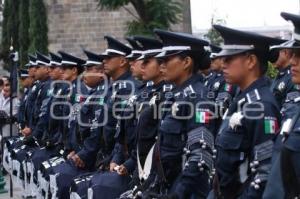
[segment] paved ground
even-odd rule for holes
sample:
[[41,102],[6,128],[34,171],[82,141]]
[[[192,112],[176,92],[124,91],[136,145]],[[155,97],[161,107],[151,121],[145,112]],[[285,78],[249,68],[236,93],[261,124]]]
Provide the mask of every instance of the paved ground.
[[[13,199],[20,199],[22,198],[21,195],[22,192],[20,188],[14,188],[13,191]],[[10,188],[9,177],[8,175],[5,176],[6,184],[5,188],[9,191]],[[10,197],[10,196],[9,192],[8,193],[2,194],[0,194],[0,199],[9,199]]]

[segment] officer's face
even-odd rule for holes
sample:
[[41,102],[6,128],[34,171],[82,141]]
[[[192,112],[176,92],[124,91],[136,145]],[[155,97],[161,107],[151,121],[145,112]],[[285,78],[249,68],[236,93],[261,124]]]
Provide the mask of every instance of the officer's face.
[[104,70],[105,74],[106,74],[110,76],[114,76],[114,75],[116,72],[120,67],[122,65],[125,58],[121,56],[116,56],[112,57],[107,57],[103,60]]
[[163,75],[165,80],[169,82],[173,83],[176,85],[180,85],[191,75],[192,71],[191,72],[192,61],[190,57],[180,58],[182,57],[176,56],[165,57],[161,65],[161,71]]
[[229,56],[223,58],[223,63],[222,68],[224,76],[226,82],[230,84],[234,84],[239,85],[245,78],[248,74],[247,66],[248,68],[247,61],[247,56],[245,56],[249,54],[241,54],[237,55]]
[[23,87],[27,88],[31,86],[33,82],[32,78],[30,77],[21,77],[20,80],[20,82],[22,86]]
[[45,66],[38,66],[37,68],[36,66],[35,78],[39,80],[42,80],[46,78],[47,77],[48,77],[49,72],[49,68]]
[[86,85],[90,87],[94,87],[98,86],[100,82],[104,79],[104,72],[103,67],[99,65],[100,66],[97,66],[87,67],[83,76],[83,80]]
[[298,84],[300,84],[300,49],[297,49],[293,50],[293,55],[290,61],[291,67],[292,79],[293,83]]
[[5,78],[3,79],[4,81],[3,93],[4,97],[9,97],[10,95],[11,89],[10,88],[10,84],[8,80],[8,79]]
[[160,65],[157,60],[156,58],[149,58],[144,60],[142,65],[143,71],[143,75],[142,77],[144,81],[153,81],[154,83],[158,83],[157,80],[161,78],[161,72]]
[[35,78],[36,67],[30,67],[28,70],[29,76],[33,78],[34,80]]
[[62,67],[63,75],[63,80],[70,81],[70,82],[74,80],[75,78],[76,80],[77,74],[77,68],[75,67],[64,67],[63,69]]
[[52,66],[54,67],[50,67],[50,76],[52,80],[61,80],[63,76],[63,70],[58,66]]
[[132,76],[138,79],[142,79],[143,74],[142,63],[143,65],[143,60],[133,60],[135,61],[131,61],[130,64],[130,68]]
[[218,71],[219,71],[223,68],[222,67],[223,62],[221,58],[214,58],[216,59],[212,59],[211,62],[211,70]]

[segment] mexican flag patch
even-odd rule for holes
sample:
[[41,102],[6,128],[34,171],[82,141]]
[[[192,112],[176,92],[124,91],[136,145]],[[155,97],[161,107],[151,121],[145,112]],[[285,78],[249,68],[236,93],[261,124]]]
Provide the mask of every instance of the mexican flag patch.
[[205,124],[209,123],[210,115],[211,114],[207,111],[202,110],[198,110],[197,112],[196,110],[195,121],[197,123],[201,123]]
[[229,92],[232,90],[232,85],[226,83],[224,86],[224,91]]
[[81,94],[76,94],[75,98],[75,102],[83,102],[83,98],[84,100],[83,96],[79,95]]
[[278,122],[276,118],[266,117],[264,120],[264,126],[265,134],[274,134],[278,132],[279,127]]

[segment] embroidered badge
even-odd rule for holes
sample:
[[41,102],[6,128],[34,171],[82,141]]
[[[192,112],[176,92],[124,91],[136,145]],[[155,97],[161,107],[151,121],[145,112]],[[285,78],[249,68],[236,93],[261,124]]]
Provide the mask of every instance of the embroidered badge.
[[241,126],[241,121],[243,117],[242,113],[241,112],[237,112],[233,114],[229,120],[229,126],[232,127],[230,128],[234,130],[238,127],[236,126]]
[[264,128],[265,134],[274,134],[278,132],[279,127],[277,119],[273,117],[265,117],[264,120]]
[[285,84],[286,83],[282,82],[278,85],[278,90],[282,92],[285,88]]
[[205,110],[200,110],[202,109],[196,111],[195,120],[196,123],[208,124],[210,119],[210,115],[209,111]]

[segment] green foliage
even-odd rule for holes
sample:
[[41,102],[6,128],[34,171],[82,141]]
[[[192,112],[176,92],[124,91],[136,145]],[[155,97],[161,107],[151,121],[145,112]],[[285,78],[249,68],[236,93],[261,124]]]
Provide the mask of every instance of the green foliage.
[[29,11],[30,26],[29,30],[30,42],[29,52],[32,52],[39,51],[43,53],[48,53],[48,38],[47,34],[48,30],[47,23],[47,17],[46,8],[43,1],[41,0],[30,0]]
[[115,10],[130,4],[133,6],[138,16],[132,13],[126,8],[125,8],[129,13],[135,17],[135,19],[127,23],[127,35],[152,35],[153,29],[158,28],[165,29],[169,29],[172,24],[175,24],[180,21],[182,17],[180,13],[182,12],[182,4],[177,0],[167,0],[169,1],[163,0],[99,0],[99,4],[102,9]]
[[[13,48],[18,49],[19,46],[18,41],[18,26],[19,22],[18,15],[15,13],[18,13],[19,6],[18,2],[20,1],[18,0],[6,0],[4,5],[3,16],[2,32],[1,53],[1,58],[5,61],[3,62],[8,63],[9,51],[11,44],[15,47]],[[9,66],[5,65],[5,69]]]
[[278,72],[278,70],[272,65],[273,64],[269,62],[268,65],[268,69],[266,73],[266,77],[267,76],[272,79],[273,79],[277,76]]
[[14,50],[19,51],[20,63],[22,67],[28,60],[27,56],[28,52],[34,52],[38,50],[44,53],[47,53],[48,43],[48,39],[47,34],[48,30],[47,23],[47,15],[45,6],[43,0],[5,0],[3,14],[3,19],[1,49],[0,58],[2,58],[6,64],[6,69],[9,62],[9,49],[12,43]]
[[[218,31],[217,32],[214,28],[210,28],[207,34],[204,35],[205,38],[209,39],[210,42],[215,45],[220,46],[221,43],[223,43],[223,40],[221,36]],[[212,25],[214,24],[225,25],[226,23],[227,22],[223,19],[218,19],[216,20],[212,19]]]
[[20,57],[20,65],[23,66],[28,62],[28,49],[30,44],[29,35],[29,28],[30,24],[29,15],[29,0],[22,0],[20,1],[19,18],[19,22],[20,20],[19,27],[19,44],[21,44],[19,49]]

